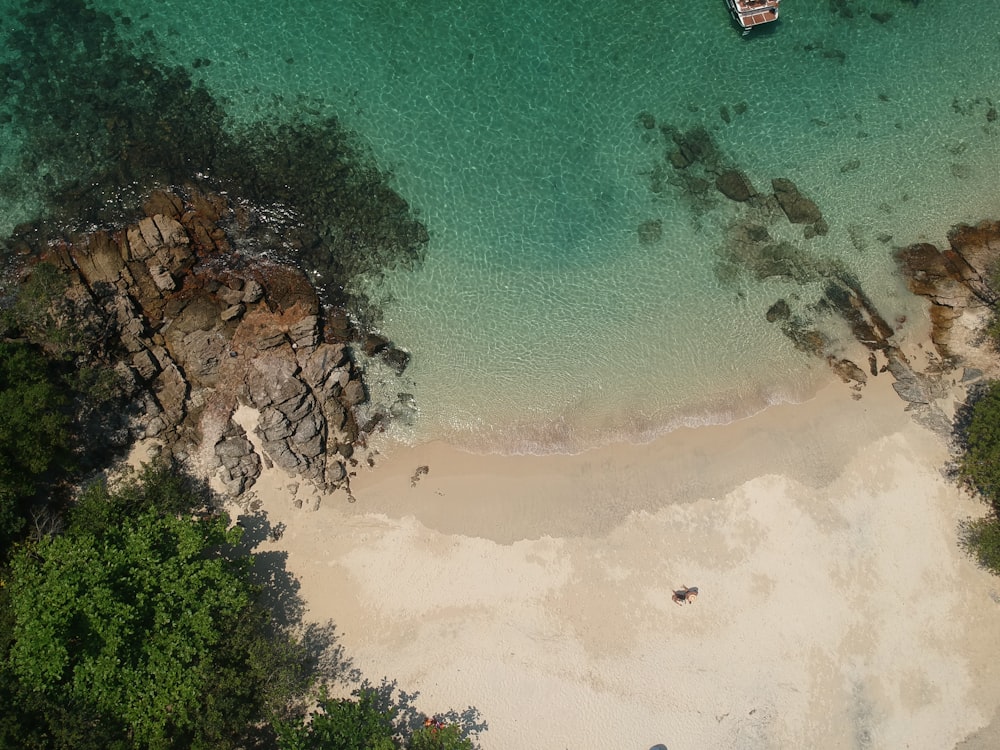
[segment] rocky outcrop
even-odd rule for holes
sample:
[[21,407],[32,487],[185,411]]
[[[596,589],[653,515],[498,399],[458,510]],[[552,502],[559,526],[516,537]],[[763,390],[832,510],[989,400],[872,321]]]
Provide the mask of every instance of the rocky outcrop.
[[781,330],[799,350],[824,360],[834,373],[859,394],[868,381],[869,373],[873,378],[888,370],[893,379],[893,388],[907,406],[915,420],[942,435],[950,435],[951,421],[938,402],[948,395],[939,375],[919,372],[896,342],[893,329],[866,294],[857,279],[830,264],[813,280],[822,279],[824,292],[815,307],[833,313],[849,327],[854,342],[867,352],[867,372],[853,360],[840,354],[845,342],[834,340],[803,316],[795,314],[785,299],[777,300],[766,312],[766,320],[781,325]]
[[979,334],[980,322],[1000,298],[990,285],[1000,262],[1000,222],[984,222],[974,226],[957,226],[948,235],[948,248],[940,249],[930,243],[918,243],[897,251],[897,258],[911,291],[929,300],[933,343],[942,357],[949,361],[957,362],[973,347],[972,342]]
[[[795,284],[803,293],[791,293],[773,303],[764,314],[799,350],[824,361],[834,373],[854,390],[857,398],[870,378],[889,372],[895,389],[917,421],[942,433],[950,433],[948,394],[942,384],[949,361],[922,363],[922,354],[914,356],[915,366],[899,346],[892,328],[842,261],[817,254],[804,242],[789,240],[783,222],[802,226],[802,236],[807,242],[830,231],[819,205],[787,177],[772,178],[770,194],[758,191],[745,171],[717,147],[709,130],[700,125],[682,131],[644,112],[636,119],[642,141],[657,148],[648,174],[650,191],[654,200],[672,184],[698,215],[721,207],[720,195],[729,201],[728,210],[734,213],[718,252],[717,274],[722,282],[736,284],[774,280]],[[954,321],[975,306],[983,310],[997,301],[989,283],[1000,243],[997,223],[959,228],[951,233],[949,249],[940,252],[931,245],[917,245],[902,252],[903,265],[908,267],[912,290],[931,297],[935,344],[942,353],[950,355],[947,340]],[[639,241],[645,245],[660,240],[658,220],[650,218],[639,226]],[[860,253],[866,251],[863,233],[858,227],[847,227],[848,239]],[[859,168],[853,161],[843,166],[844,173]],[[729,123],[729,112],[723,112],[723,121]],[[851,336],[843,335],[845,325]]]
[[[781,177],[771,179],[772,194],[768,195],[758,192],[746,172],[725,157],[706,128],[699,125],[683,132],[665,123],[659,129],[668,144],[666,158],[649,172],[651,190],[655,195],[663,191],[665,181],[681,187],[695,209],[701,211],[713,208],[716,204],[711,195],[711,187],[727,199],[743,206],[752,213],[752,220],[766,225],[782,215],[791,223],[804,225],[803,234],[806,239],[828,234],[829,228],[816,202],[804,195],[792,180]],[[640,125],[647,134],[655,120],[650,114],[639,118]],[[670,179],[664,175],[671,167],[676,177]]]
[[795,183],[785,178],[774,178],[772,182],[772,188],[777,201],[790,223],[809,225],[806,230],[807,237],[827,234],[828,227],[819,208],[815,202],[801,193]]
[[[249,230],[222,197],[189,187],[182,191],[155,191],[144,204],[145,215],[133,224],[116,230],[78,234],[50,244],[43,257],[72,276],[69,295],[90,301],[89,310],[104,325],[131,377],[142,387],[139,435],[159,439],[195,472],[214,478],[229,494],[240,494],[252,486],[263,465],[274,465],[325,490],[347,486],[356,448],[366,443],[355,412],[369,399],[356,352],[381,359],[399,374],[408,366],[409,354],[375,332],[359,336],[340,310],[328,318],[308,277],[300,269],[232,252],[234,236]],[[234,417],[239,407],[251,407],[258,415],[253,441]],[[365,426],[376,427],[366,415]]]

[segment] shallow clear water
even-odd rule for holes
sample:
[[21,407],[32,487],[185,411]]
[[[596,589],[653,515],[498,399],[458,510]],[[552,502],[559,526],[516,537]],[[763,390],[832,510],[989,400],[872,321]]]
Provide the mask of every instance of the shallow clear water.
[[[771,231],[817,257],[837,257],[856,273],[889,320],[918,310],[893,273],[891,247],[923,239],[940,242],[950,224],[998,215],[999,125],[986,116],[999,97],[1000,13],[978,0],[852,1],[853,19],[832,14],[828,2],[785,1],[779,24],[745,39],[732,27],[723,0],[695,3],[501,0],[341,1],[169,0],[162,2],[101,2],[135,18],[131,34],[150,30],[173,62],[212,61],[197,71],[236,117],[250,119],[267,107],[330,106],[365,140],[432,233],[428,257],[421,270],[394,273],[368,291],[384,301],[386,334],[414,354],[403,383],[387,376],[375,388],[387,400],[403,389],[416,395],[418,423],[397,433],[405,439],[447,438],[480,450],[525,451],[573,450],[613,439],[645,439],[678,425],[733,419],[773,402],[804,397],[825,374],[822,364],[796,351],[763,314],[778,297],[814,299],[818,290],[784,281],[721,280],[716,268],[727,228],[744,209],[720,196],[705,206],[669,183],[654,193],[650,174],[663,165],[668,141],[636,120],[642,112],[679,129],[705,126],[728,163],[741,167],[763,192],[774,177],[788,177],[820,205],[831,228],[827,236],[805,241],[800,227],[777,223]],[[637,227],[658,219],[660,239],[642,243]],[[871,12],[892,13],[882,24]]]

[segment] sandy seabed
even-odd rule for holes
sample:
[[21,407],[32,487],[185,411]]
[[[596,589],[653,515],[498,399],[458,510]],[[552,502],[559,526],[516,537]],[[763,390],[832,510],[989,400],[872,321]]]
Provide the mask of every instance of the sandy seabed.
[[[999,746],[989,726],[1000,703],[1000,581],[977,568],[956,544],[958,523],[986,511],[941,474],[949,456],[945,441],[913,422],[885,376],[874,379],[858,401],[838,382],[803,404],[777,406],[731,425],[680,430],[649,444],[613,446],[573,456],[475,456],[441,443],[393,450],[354,479],[355,504],[340,493],[321,499],[299,489],[294,507],[289,476],[270,468],[254,488],[271,525],[284,524],[283,537],[259,549],[287,551],[287,568],[299,578],[308,622],[334,621],[345,656],[370,680],[393,679],[427,714],[473,707],[486,727],[477,740],[484,750],[591,748],[828,748],[935,748]],[[683,585],[700,587],[698,601],[678,607],[670,595]]]

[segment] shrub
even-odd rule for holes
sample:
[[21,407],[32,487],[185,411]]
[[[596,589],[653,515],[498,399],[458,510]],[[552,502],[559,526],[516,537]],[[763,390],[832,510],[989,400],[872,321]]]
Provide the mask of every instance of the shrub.
[[46,358],[34,348],[20,343],[0,342],[0,547],[23,527],[26,508],[46,482],[50,483],[72,467],[69,401],[54,375]]
[[93,716],[126,746],[152,748],[181,747],[224,749],[253,745],[270,717],[280,713],[307,689],[300,650],[272,626],[267,612],[258,604],[258,588],[250,581],[250,559],[233,549],[241,534],[224,515],[194,517],[177,509],[200,506],[202,499],[169,472],[151,470],[114,493],[97,483],[85,493],[65,533],[20,546],[12,556],[2,605],[13,624],[5,629],[9,642],[6,667],[18,684],[9,690],[12,705],[0,706],[0,726],[37,705],[45,719],[45,706],[66,705],[77,724]]
[[280,750],[395,750],[392,720],[394,713],[393,709],[384,710],[378,706],[377,696],[374,691],[358,691],[356,699],[333,699],[323,690],[320,695],[318,708],[299,723],[277,722]]
[[960,533],[960,544],[982,567],[1000,576],[1000,519],[995,514],[979,519],[972,519],[965,521],[962,525]]
[[960,461],[959,470],[961,477],[987,501],[995,507],[1000,501],[1000,381],[992,381],[972,405],[969,422],[964,432],[964,454]]
[[458,724],[447,724],[442,726],[431,726],[420,728],[413,733],[408,744],[409,750],[473,750],[473,745],[470,739],[463,737]]

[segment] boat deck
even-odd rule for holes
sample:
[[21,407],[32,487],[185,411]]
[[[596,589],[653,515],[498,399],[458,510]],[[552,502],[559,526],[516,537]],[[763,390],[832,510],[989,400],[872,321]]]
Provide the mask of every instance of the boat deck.
[[780,0],[729,0],[729,4],[734,17],[739,24],[747,32],[757,26],[772,22],[778,18]]

